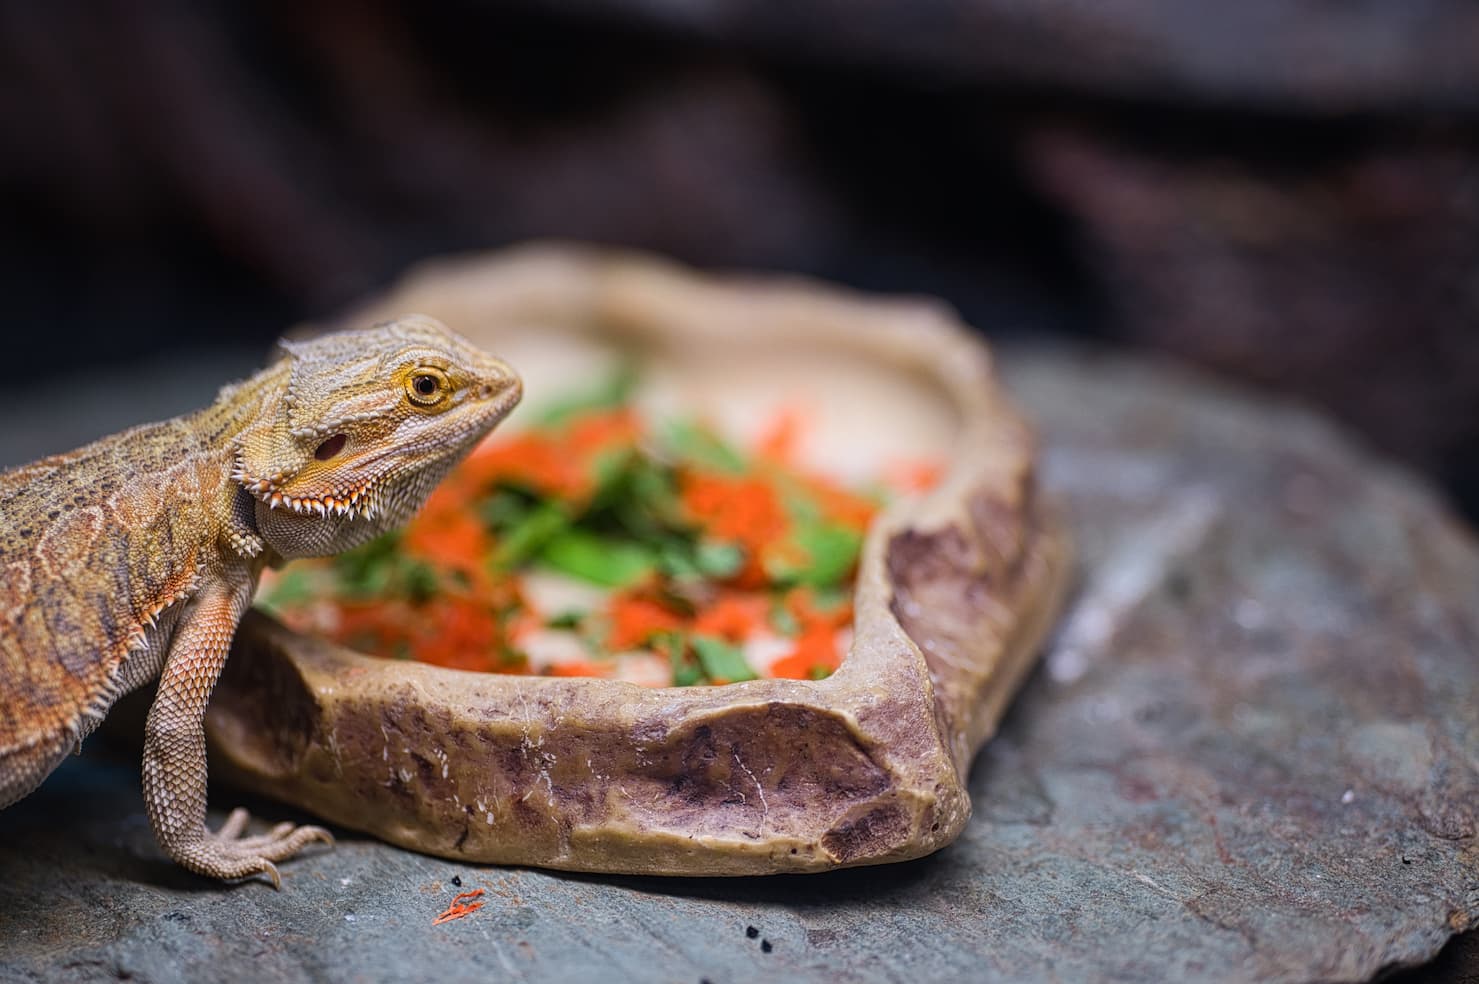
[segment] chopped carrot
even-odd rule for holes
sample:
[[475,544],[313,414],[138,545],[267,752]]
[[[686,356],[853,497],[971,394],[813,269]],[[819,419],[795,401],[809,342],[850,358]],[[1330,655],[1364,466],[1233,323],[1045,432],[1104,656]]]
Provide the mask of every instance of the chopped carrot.
[[626,407],[615,410],[590,413],[577,418],[570,424],[566,438],[563,443],[568,452],[587,462],[600,453],[615,449],[634,447],[643,435],[640,420],[633,408]]
[[463,465],[467,478],[486,488],[502,481],[524,485],[545,496],[579,499],[590,493],[591,477],[581,468],[581,463],[556,441],[546,434],[530,431],[497,442],[481,444]]
[[825,516],[830,520],[861,532],[865,531],[879,510],[879,504],[870,498],[845,490],[833,482],[814,476],[805,482],[805,488],[817,502]]
[[611,624],[607,640],[607,647],[614,652],[643,645],[655,635],[677,629],[681,626],[681,619],[675,612],[657,602],[645,597],[629,595],[617,595],[612,600],[609,610]]
[[850,601],[823,609],[817,606],[814,593],[808,588],[802,587],[788,592],[785,598],[785,604],[788,611],[804,628],[815,625],[825,625],[835,629],[851,623],[853,616],[853,607]]
[[414,640],[412,654],[416,660],[457,669],[485,670],[493,668],[490,664],[490,654],[498,653],[500,638],[498,622],[493,612],[486,605],[452,598],[440,598],[428,605],[429,617],[424,620],[422,633]]
[[786,517],[775,488],[763,478],[748,476],[732,476],[691,472],[684,476],[681,492],[684,505],[693,519],[702,524],[715,539],[733,541],[749,546],[764,545],[782,534],[786,526]]
[[803,419],[801,411],[795,407],[782,407],[761,433],[757,442],[756,450],[759,456],[775,464],[790,464],[794,459],[801,436]]
[[407,554],[447,570],[456,570],[475,579],[486,571],[486,558],[492,543],[485,528],[473,512],[465,508],[441,508],[425,509],[406,529],[401,545]]
[[731,592],[721,595],[719,599],[706,609],[698,613],[691,625],[692,631],[699,634],[717,636],[732,642],[741,642],[765,624],[770,601],[762,594],[744,594]]
[[432,925],[439,925],[446,922],[462,918],[480,909],[485,903],[481,901],[467,901],[479,898],[485,894],[485,890],[481,888],[458,894],[447,908],[433,920]]
[[804,627],[793,651],[771,664],[770,671],[772,677],[794,679],[812,679],[814,670],[834,671],[840,664],[840,655],[837,650],[837,629],[820,621]]
[[597,677],[608,678],[613,675],[615,668],[611,663],[592,661],[572,661],[551,664],[547,670],[550,675],[560,677]]
[[782,538],[788,529],[788,520],[776,489],[766,478],[757,476],[736,476],[699,472],[687,472],[682,477],[679,492],[688,515],[715,539],[737,543],[746,551],[746,563],[733,582],[745,587],[762,587],[767,581],[761,559],[768,547]]

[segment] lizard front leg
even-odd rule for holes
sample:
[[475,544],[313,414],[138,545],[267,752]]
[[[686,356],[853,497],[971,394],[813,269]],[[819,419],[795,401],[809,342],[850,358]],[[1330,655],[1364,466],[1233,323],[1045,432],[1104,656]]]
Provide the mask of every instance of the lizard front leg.
[[251,575],[242,569],[232,575],[209,579],[189,604],[176,628],[147,721],[143,765],[143,785],[147,811],[158,842],[174,860],[191,871],[225,880],[266,873],[277,888],[281,882],[274,862],[289,858],[313,840],[333,844],[330,833],[315,826],[279,825],[266,835],[238,839],[248,820],[245,811],[235,810],[218,833],[206,829],[207,767],[204,716],[209,697],[223,668],[238,621],[249,604],[253,585]]

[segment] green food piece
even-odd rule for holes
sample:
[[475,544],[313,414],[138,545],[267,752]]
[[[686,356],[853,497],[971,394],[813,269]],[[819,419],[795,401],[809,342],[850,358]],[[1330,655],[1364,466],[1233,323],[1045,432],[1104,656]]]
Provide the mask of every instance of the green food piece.
[[543,502],[532,509],[514,525],[507,529],[499,539],[490,563],[497,569],[505,571],[517,567],[546,548],[549,542],[568,528],[570,524],[570,518],[561,506],[553,502]]
[[692,580],[703,576],[694,555],[695,551],[689,542],[676,538],[666,538],[658,544],[658,561],[661,572],[669,578]]
[[574,394],[553,402],[532,414],[535,427],[550,428],[563,426],[578,417],[589,413],[619,409],[629,403],[637,382],[637,374],[634,366],[628,362],[621,365],[606,379],[590,390]]
[[501,487],[486,495],[476,506],[479,516],[487,527],[496,534],[501,535],[524,520],[528,514],[537,504],[536,498],[525,491],[508,487]]
[[263,592],[256,602],[260,607],[275,614],[287,609],[299,606],[311,600],[316,593],[314,584],[315,580],[309,570],[302,567],[292,566],[280,573],[274,580],[269,590]]
[[674,535],[667,535],[657,545],[659,567],[663,574],[671,578],[689,580],[716,579],[721,580],[733,576],[744,563],[744,551],[736,545],[711,541],[696,541]]
[[613,524],[640,539],[655,539],[686,532],[686,523],[676,492],[672,471],[641,455],[632,455],[621,477],[620,483],[614,486],[606,502]]
[[397,531],[377,538],[356,549],[337,556],[332,563],[342,594],[351,597],[363,597],[383,594],[390,586],[394,578],[396,565],[401,556],[399,549],[400,535]]
[[[400,587],[411,602],[418,605],[426,603],[436,596],[439,590],[439,581],[436,571],[424,562],[403,559],[399,572]],[[465,575],[457,575],[466,581]]]
[[813,610],[821,614],[827,614],[850,603],[851,599],[850,585],[844,584],[837,584],[814,589],[811,598]]
[[542,563],[560,572],[606,587],[618,588],[628,586],[654,573],[658,563],[655,551],[637,542],[600,536],[577,528],[569,528],[551,536],[544,544],[538,556]]
[[679,507],[671,471],[630,448],[600,456],[597,460],[597,490],[580,524],[597,531],[622,532],[642,540],[656,540],[683,530],[683,517]]
[[803,578],[803,583],[819,588],[836,586],[849,574],[857,562],[863,540],[862,535],[854,529],[834,524],[817,524],[799,528],[796,533],[796,539],[811,558],[811,564]]
[[782,635],[795,636],[802,630],[799,621],[786,604],[784,594],[774,599],[769,612],[769,619],[773,628]]
[[745,457],[725,442],[709,428],[692,421],[682,420],[671,420],[664,425],[664,444],[676,457],[685,462],[736,474],[743,473],[749,468]]
[[698,543],[694,551],[694,562],[699,572],[707,577],[723,580],[736,574],[744,564],[744,550],[736,544],[705,540]]
[[586,617],[586,613],[574,610],[570,610],[556,614],[546,620],[545,627],[552,629],[558,629],[571,630],[579,628]]
[[822,522],[824,517],[823,509],[812,492],[788,476],[780,476],[777,483],[779,487],[783,506],[793,522],[800,524],[812,524]]
[[590,467],[594,490],[590,509],[595,510],[609,506],[612,502],[627,495],[630,473],[638,460],[637,454],[630,448],[617,447],[602,451],[593,458]]
[[691,663],[683,663],[675,667],[673,674],[673,686],[684,687],[700,685],[706,682],[703,671]]
[[719,638],[703,635],[695,635],[692,639],[692,646],[705,675],[712,681],[721,680],[732,682],[756,679],[756,674],[745,659],[740,649]]
[[666,648],[670,662],[674,686],[683,687],[698,685],[707,682],[704,672],[700,667],[688,659],[685,637],[681,632],[668,632],[654,639],[653,644],[658,651]]
[[777,583],[803,585],[819,589],[838,587],[857,563],[863,536],[851,528],[829,523],[798,524],[791,538],[806,553],[807,561],[803,564],[788,562],[767,564],[766,573]]

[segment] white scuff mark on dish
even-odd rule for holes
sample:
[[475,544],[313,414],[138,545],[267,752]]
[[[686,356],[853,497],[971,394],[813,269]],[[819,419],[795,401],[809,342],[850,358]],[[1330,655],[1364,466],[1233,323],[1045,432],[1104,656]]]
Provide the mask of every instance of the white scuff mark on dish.
[[760,835],[764,835],[768,824],[769,814],[768,802],[761,784],[758,779],[741,757],[737,748],[732,748],[732,755],[735,763],[745,774],[754,786],[762,807],[762,815],[760,825]]

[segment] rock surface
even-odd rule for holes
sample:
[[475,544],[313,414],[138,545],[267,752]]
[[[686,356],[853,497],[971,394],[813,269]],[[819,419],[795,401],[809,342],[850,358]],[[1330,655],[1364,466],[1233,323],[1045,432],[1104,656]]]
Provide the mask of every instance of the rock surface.
[[[1044,432],[1044,483],[1067,503],[1081,554],[1080,589],[1048,653],[970,776],[976,814],[954,846],[915,863],[825,875],[729,880],[581,877],[453,864],[347,836],[334,851],[285,865],[282,894],[253,883],[225,891],[174,868],[156,849],[142,811],[135,766],[89,755],[70,763],[34,796],[0,815],[0,980],[340,979],[743,980],[762,974],[797,980],[1075,979],[1356,980],[1426,960],[1479,916],[1479,546],[1427,490],[1356,449],[1319,419],[1292,409],[1268,408],[1170,370],[1063,352],[1009,354],[1006,379]],[[459,921],[430,926],[458,891],[483,887],[487,906]],[[284,809],[257,802],[258,813],[277,820]],[[237,798],[216,788],[219,807]]]

